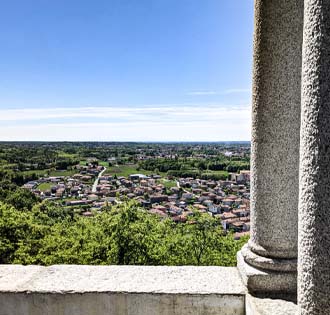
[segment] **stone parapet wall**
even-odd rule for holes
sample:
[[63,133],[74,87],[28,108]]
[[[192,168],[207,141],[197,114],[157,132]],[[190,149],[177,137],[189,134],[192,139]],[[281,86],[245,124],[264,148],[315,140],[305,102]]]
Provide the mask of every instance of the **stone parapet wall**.
[[156,266],[93,266],[59,265],[47,267],[38,266],[0,265],[0,315],[106,315],[146,315],[150,314],[169,315],[201,314],[206,315],[243,315],[245,311],[245,288],[242,283],[236,268],[224,267],[194,267],[190,266],[178,267]]

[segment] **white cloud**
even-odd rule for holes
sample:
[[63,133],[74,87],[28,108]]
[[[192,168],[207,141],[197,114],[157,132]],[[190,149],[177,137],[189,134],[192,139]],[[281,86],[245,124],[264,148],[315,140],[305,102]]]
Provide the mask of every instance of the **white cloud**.
[[222,94],[228,94],[243,93],[251,93],[251,88],[235,88],[237,89],[233,88],[235,89],[228,89],[223,91]]
[[205,90],[207,91],[192,91],[187,93],[187,95],[191,95],[192,96],[197,95],[195,96],[204,95],[215,95],[219,94],[219,92],[213,91],[209,91]]
[[29,121],[55,119],[70,119],[72,120],[84,118],[91,119],[110,119],[120,121],[151,121],[162,121],[167,120],[171,121],[184,118],[186,120],[193,118],[200,120],[211,120],[220,118],[226,116],[226,120],[232,112],[248,110],[248,106],[237,106],[209,105],[200,106],[192,105],[163,105],[165,106],[151,107],[89,107],[67,108],[41,108],[19,109],[0,109],[0,121],[7,122]]
[[187,95],[194,96],[199,96],[218,95],[225,95],[243,93],[250,93],[252,89],[248,88],[232,88],[234,89],[229,89],[221,91],[206,90],[192,91],[187,93]]
[[96,107],[37,109],[0,109],[0,140],[51,140],[64,140],[127,141],[210,141],[233,140],[250,140],[250,110],[248,106],[226,107],[220,105],[190,106],[184,106],[162,105],[164,106],[136,107]]

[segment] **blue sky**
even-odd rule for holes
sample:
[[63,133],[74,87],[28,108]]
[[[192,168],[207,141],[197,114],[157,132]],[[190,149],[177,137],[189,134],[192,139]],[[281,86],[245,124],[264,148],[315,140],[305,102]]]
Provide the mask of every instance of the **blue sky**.
[[43,0],[23,1],[10,0],[2,3],[0,17],[0,140],[20,140],[171,141],[201,141],[250,140],[251,69],[252,64],[253,0],[111,0],[103,1],[63,0],[49,1]]

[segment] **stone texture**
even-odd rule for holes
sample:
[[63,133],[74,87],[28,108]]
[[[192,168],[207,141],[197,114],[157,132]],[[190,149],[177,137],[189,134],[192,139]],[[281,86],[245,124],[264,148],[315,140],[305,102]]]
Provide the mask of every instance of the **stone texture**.
[[171,315],[203,314],[208,315],[244,315],[244,306],[245,289],[236,268],[220,267],[195,267],[189,266],[181,267],[151,266],[89,266],[61,265],[46,267],[36,266],[0,265],[0,315],[103,315],[107,314],[112,315],[146,315],[150,314]]
[[244,261],[251,265],[260,269],[275,271],[284,272],[291,272],[296,273],[297,271],[297,259],[280,259],[264,257],[257,254],[256,254],[250,250],[249,246],[247,244],[242,247],[242,248],[240,252],[242,256],[244,259]]
[[301,138],[300,175],[299,218],[298,300],[299,314],[313,315],[328,314],[330,310],[330,214],[329,210],[330,204],[330,140],[330,0],[305,0],[304,29],[302,84],[302,115]]
[[297,288],[296,281],[296,273],[292,272],[282,272],[276,271],[257,268],[246,263],[240,251],[237,256],[237,266],[239,270],[244,284],[249,290],[249,292],[257,293],[261,293],[270,292],[274,295],[280,294],[284,295],[288,293],[296,293]]
[[299,157],[300,103],[301,79],[301,57],[303,18],[303,0],[282,0],[276,1],[256,0],[255,5],[254,65],[253,76],[252,135],[251,170],[252,170],[251,187],[252,226],[250,247],[257,253],[263,256],[275,258],[297,258],[298,186]]
[[[247,266],[238,267],[243,277],[252,277],[250,281],[246,281],[250,290],[279,290],[274,286],[277,283],[284,289],[280,281],[272,284],[270,279],[268,288],[263,280],[258,288],[258,279],[265,279],[266,275],[273,275],[274,270],[285,273],[281,278],[288,284],[288,289],[292,290],[296,285],[296,266],[297,250],[298,198],[299,148],[300,113],[301,67],[301,57],[303,18],[303,0],[281,0],[275,1],[255,0],[254,56],[253,81],[251,160],[251,236],[248,247],[250,254],[244,252],[245,263],[256,268],[251,269]],[[245,270],[256,271],[256,276]],[[289,269],[292,274],[287,274]],[[253,282],[253,288],[249,287]]]
[[27,293],[0,293],[0,315],[156,315],[244,315],[244,296],[220,295],[161,294],[111,293],[95,293],[51,294]]
[[248,294],[246,297],[246,315],[297,315],[297,304],[293,302],[280,299],[274,299],[258,297],[252,296]]
[[98,266],[76,265],[56,265],[48,267],[38,266],[0,265],[0,292],[27,292],[50,293],[71,293],[76,292],[80,293],[93,292],[161,293],[216,294],[244,294],[245,290],[236,267],[206,267],[184,266],[180,267],[160,266]]

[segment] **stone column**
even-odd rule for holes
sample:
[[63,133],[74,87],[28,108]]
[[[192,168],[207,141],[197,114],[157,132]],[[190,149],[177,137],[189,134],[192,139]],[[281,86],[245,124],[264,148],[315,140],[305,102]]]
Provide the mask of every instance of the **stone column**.
[[298,296],[299,314],[318,315],[330,313],[330,0],[305,0],[302,81],[302,98],[300,172],[299,215]]
[[254,64],[253,75],[252,127],[251,184],[251,237],[249,242],[238,255],[238,266],[244,281],[250,291],[292,292],[296,291],[298,200],[299,145],[301,77],[301,60],[303,21],[303,0],[255,0]]

